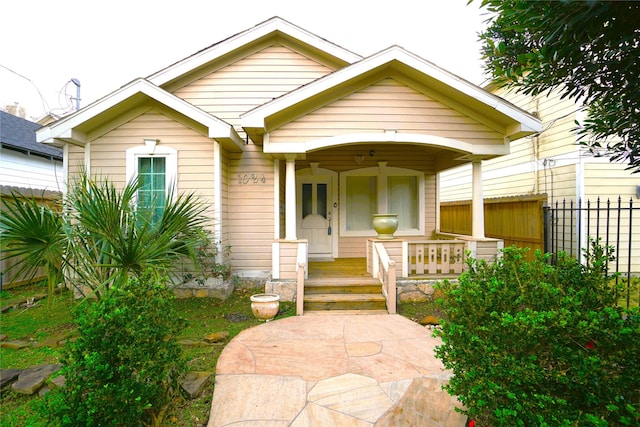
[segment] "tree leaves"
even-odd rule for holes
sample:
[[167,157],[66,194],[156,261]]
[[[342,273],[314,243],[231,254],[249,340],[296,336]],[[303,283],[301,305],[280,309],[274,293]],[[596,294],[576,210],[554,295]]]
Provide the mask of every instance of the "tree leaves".
[[484,42],[483,55],[487,69],[498,85],[512,87],[525,94],[534,96],[553,89],[561,90],[562,95],[586,104],[589,118],[577,131],[582,145],[592,154],[607,155],[613,161],[625,162],[633,172],[640,172],[640,25],[640,3],[630,2],[586,1],[570,0],[564,1],[482,0],[481,4],[491,13],[487,29],[478,36]]

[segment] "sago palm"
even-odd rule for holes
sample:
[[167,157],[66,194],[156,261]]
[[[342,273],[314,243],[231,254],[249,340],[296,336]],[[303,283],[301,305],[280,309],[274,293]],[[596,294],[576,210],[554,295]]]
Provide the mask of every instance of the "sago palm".
[[[140,185],[137,181],[129,182],[120,190],[108,179],[91,179],[82,174],[72,185],[64,203],[64,213],[60,216],[50,212],[56,220],[57,227],[49,226],[58,232],[46,231],[58,238],[48,238],[42,245],[41,252],[47,252],[45,259],[56,259],[54,266],[61,265],[66,282],[71,284],[85,296],[94,295],[99,298],[105,290],[115,284],[124,283],[130,276],[139,277],[147,270],[155,271],[157,275],[166,277],[174,266],[186,258],[195,263],[198,248],[206,243],[205,230],[207,219],[202,215],[205,207],[193,194],[169,195],[153,202],[164,207],[160,216],[154,219],[153,211],[135,203]],[[11,250],[6,257],[29,255],[29,259],[33,260],[28,235],[45,235],[44,224],[37,223],[31,210],[14,209],[17,199],[6,205],[10,212],[10,220],[3,219],[1,223],[3,240]],[[38,208],[47,211],[46,207]]]
[[48,205],[40,204],[33,198],[28,198],[13,192],[8,198],[2,198],[3,208],[0,212],[0,242],[3,259],[17,258],[21,262],[15,263],[11,269],[16,270],[16,275],[23,275],[33,278],[38,272],[40,268],[44,268],[46,272],[48,289],[50,297],[58,282],[62,279],[63,255],[68,247],[59,205]]

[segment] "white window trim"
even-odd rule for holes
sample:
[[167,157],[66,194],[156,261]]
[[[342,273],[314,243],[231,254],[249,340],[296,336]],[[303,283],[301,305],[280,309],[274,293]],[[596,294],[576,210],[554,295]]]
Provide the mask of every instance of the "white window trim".
[[143,145],[130,148],[126,150],[126,174],[127,182],[131,182],[138,175],[138,158],[143,157],[148,157],[165,158],[165,171],[166,177],[165,188],[166,194],[172,194],[175,199],[177,191],[177,150],[168,146],[158,145],[151,151],[147,146]]
[[387,212],[387,182],[389,176],[417,176],[419,200],[418,201],[418,228],[404,229],[398,229],[395,234],[397,236],[424,236],[425,230],[425,184],[424,173],[414,170],[404,168],[392,167],[387,167],[385,162],[380,162],[379,167],[362,168],[344,172],[340,174],[340,232],[341,236],[358,237],[372,237],[377,235],[373,228],[369,230],[346,230],[346,208],[347,204],[346,195],[346,182],[348,176],[375,176],[377,180],[377,205],[379,213]]

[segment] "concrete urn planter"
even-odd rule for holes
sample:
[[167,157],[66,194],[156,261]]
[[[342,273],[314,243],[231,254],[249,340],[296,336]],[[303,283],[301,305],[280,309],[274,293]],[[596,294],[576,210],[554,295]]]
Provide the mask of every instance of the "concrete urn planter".
[[378,234],[377,238],[384,240],[390,240],[394,238],[394,234],[398,227],[398,214],[373,214],[373,225],[374,229]]
[[254,294],[250,297],[251,303],[251,308],[254,315],[258,320],[269,321],[271,320],[278,314],[280,297],[278,294],[268,293]]

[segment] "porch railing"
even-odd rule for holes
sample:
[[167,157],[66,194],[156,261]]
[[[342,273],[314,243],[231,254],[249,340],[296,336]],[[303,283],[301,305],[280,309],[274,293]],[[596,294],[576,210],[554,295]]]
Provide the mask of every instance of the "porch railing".
[[460,240],[420,240],[416,241],[407,241],[403,242],[403,272],[402,276],[407,277],[410,275],[438,275],[459,274],[463,271],[464,263],[464,256],[467,242]]
[[389,256],[382,242],[374,242],[372,246],[372,276],[380,281],[382,285],[382,292],[386,300],[386,306],[389,314],[396,314],[396,277],[395,262]]
[[298,245],[296,259],[297,268],[296,273],[296,314],[302,316],[304,309],[304,298],[305,278],[307,275],[307,260],[308,256],[306,243],[304,244]]

